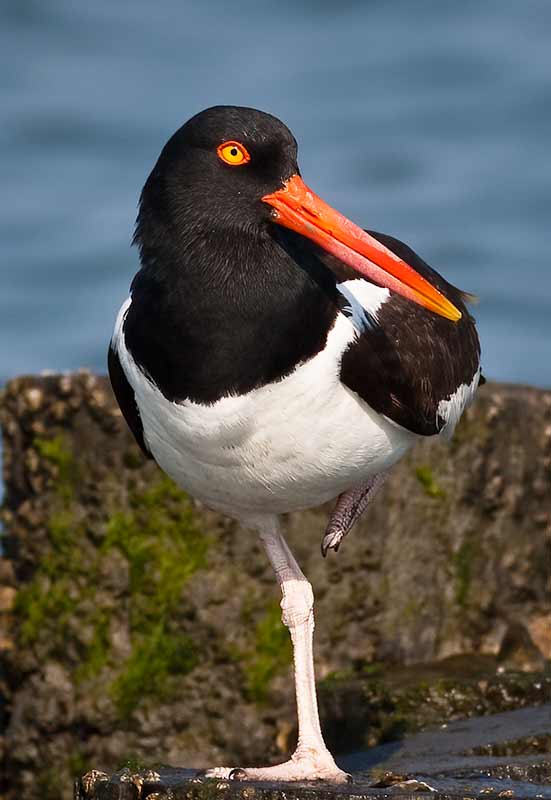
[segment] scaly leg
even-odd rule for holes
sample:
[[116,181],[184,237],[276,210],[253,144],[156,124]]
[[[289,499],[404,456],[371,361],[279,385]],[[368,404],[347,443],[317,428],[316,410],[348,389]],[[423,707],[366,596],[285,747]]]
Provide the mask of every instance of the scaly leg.
[[382,472],[373,476],[369,481],[362,485],[344,492],[338,497],[336,505],[331,514],[327,528],[321,545],[322,555],[325,557],[329,549],[333,549],[337,552],[342,541],[354,524],[361,516],[388,476],[389,472]]
[[299,567],[281,533],[277,517],[269,517],[257,524],[261,538],[281,588],[283,597],[281,602],[283,623],[289,628],[293,646],[295,684],[299,732],[296,750],[288,761],[276,766],[259,768],[218,768],[207,770],[204,774],[208,777],[219,777],[242,780],[296,781],[301,780],[324,780],[341,783],[349,781],[351,777],[337,767],[323,740],[319,720],[316,694],[313,657],[313,641],[314,621],[312,588]]

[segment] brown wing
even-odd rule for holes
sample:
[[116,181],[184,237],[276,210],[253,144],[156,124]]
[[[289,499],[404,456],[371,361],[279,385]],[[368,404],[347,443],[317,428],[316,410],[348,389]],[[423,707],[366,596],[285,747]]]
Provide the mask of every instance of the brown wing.
[[385,234],[369,231],[369,233],[398,255],[426,278],[460,309],[463,315],[459,322],[453,323],[393,293],[377,312],[377,324],[366,329],[350,346],[343,356],[341,367],[341,381],[367,402],[373,409],[413,432],[423,435],[436,435],[446,422],[437,414],[440,401],[449,399],[461,385],[470,385],[480,365],[480,347],[474,320],[465,306],[466,294],[450,284],[405,244]]

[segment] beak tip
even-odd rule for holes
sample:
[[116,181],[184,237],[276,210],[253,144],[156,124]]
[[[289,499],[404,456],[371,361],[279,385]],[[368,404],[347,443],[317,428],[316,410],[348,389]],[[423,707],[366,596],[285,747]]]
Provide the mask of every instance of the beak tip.
[[463,315],[461,311],[454,306],[454,315],[451,320],[455,323],[457,323],[462,319]]
[[271,206],[271,220],[311,239],[328,252],[353,268],[363,278],[369,280],[384,280],[380,283],[455,324],[462,319],[462,312],[424,277],[376,239],[334,210],[312,192],[297,173],[284,182],[282,188],[261,197],[261,201]]

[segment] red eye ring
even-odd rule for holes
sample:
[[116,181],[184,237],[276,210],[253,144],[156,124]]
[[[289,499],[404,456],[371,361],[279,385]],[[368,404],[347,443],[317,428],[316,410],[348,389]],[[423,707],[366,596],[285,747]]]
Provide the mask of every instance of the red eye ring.
[[250,161],[250,156],[244,145],[239,142],[230,140],[219,145],[217,149],[217,155],[222,161],[230,166],[242,166]]

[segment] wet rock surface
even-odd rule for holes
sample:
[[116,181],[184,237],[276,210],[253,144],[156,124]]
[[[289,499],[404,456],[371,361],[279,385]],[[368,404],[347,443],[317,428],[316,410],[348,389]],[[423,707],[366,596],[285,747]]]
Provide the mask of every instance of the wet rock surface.
[[[288,636],[279,621],[278,589],[254,534],[193,503],[142,456],[127,431],[105,379],[83,374],[20,378],[7,385],[0,400],[0,417],[4,446],[4,558],[0,559],[0,682],[4,794],[11,798],[69,798],[71,780],[95,767],[110,773],[126,763],[169,764],[197,767],[227,763],[251,765],[282,761],[294,747],[294,708]],[[468,717],[536,706],[550,697],[544,670],[551,651],[547,550],[550,525],[551,392],[487,384],[462,422],[449,448],[424,440],[396,469],[375,503],[336,554],[319,555],[327,508],[289,516],[288,538],[316,594],[316,662],[324,727],[333,750],[340,753],[404,739],[410,732]],[[412,791],[407,789],[369,788],[374,792]],[[246,792],[249,784],[222,790]]]
[[[141,770],[127,768],[113,775],[97,771],[89,773],[75,783],[75,800],[103,800],[119,798],[193,798],[232,797],[244,799],[282,797],[300,800],[311,798],[386,798],[415,797],[426,792],[436,798],[498,797],[503,798],[551,798],[551,755],[547,746],[551,729],[551,704],[537,709],[531,708],[452,723],[339,759],[339,766],[351,773],[352,784],[334,786],[318,783],[280,783],[207,780],[192,770],[172,769],[160,766]],[[492,754],[491,749],[499,753],[510,746],[510,737],[515,737],[515,754],[506,757]],[[476,755],[481,748],[490,752]]]

